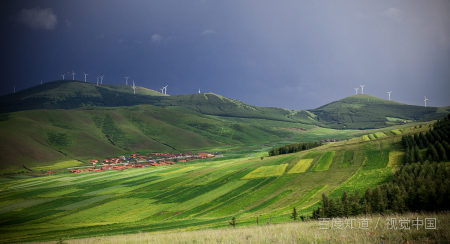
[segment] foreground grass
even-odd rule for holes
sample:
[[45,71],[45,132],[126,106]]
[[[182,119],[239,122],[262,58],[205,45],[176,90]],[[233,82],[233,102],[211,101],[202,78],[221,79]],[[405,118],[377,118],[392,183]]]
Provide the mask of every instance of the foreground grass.
[[[331,228],[332,221],[329,222],[330,229],[323,229],[318,221],[294,222],[273,225],[267,224],[256,226],[249,226],[239,227],[239,220],[236,228],[205,229],[190,231],[182,230],[178,232],[163,232],[143,233],[127,235],[107,236],[100,236],[91,238],[72,240],[67,240],[66,243],[81,243],[85,244],[104,243],[215,243],[449,243],[450,237],[450,212],[444,212],[439,214],[431,213],[424,214],[418,213],[394,214],[381,216],[377,215],[367,217],[368,221],[368,229]],[[409,230],[395,229],[391,229],[386,220],[393,218],[397,220],[403,219],[407,219],[411,221]],[[436,229],[425,229],[425,218],[436,218]],[[424,225],[417,227],[412,225],[412,219],[424,220]],[[355,220],[366,218],[363,216],[349,217]]]

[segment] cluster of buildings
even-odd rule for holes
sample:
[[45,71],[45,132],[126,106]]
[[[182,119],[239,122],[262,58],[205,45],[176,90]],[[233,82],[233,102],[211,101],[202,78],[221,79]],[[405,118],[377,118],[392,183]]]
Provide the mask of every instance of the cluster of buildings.
[[331,142],[339,142],[342,140],[338,139],[327,139],[319,141],[322,143]]
[[[140,168],[152,166],[169,165],[173,165],[176,163],[184,163],[184,162],[207,158],[216,157],[215,155],[207,153],[188,154],[176,153],[148,153],[147,156],[143,155],[135,154],[131,154],[130,157],[120,156],[121,157],[108,158],[100,160],[91,160],[89,163],[94,166],[99,165],[103,165],[99,168],[86,168],[72,169],[68,171],[71,173],[82,173],[95,171],[116,170],[122,170],[132,168]],[[216,156],[222,156],[221,154]]]

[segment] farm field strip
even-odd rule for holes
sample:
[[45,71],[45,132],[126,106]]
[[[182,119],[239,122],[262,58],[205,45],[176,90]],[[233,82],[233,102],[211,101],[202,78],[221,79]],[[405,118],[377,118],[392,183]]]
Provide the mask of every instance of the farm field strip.
[[403,164],[404,152],[396,151],[390,151],[389,154],[389,161],[387,166],[390,167],[398,166]]
[[368,135],[363,135],[362,137],[363,141],[370,141],[370,139]]
[[288,174],[301,173],[305,172],[311,165],[314,159],[300,159],[294,167],[289,170]]
[[[108,202],[88,209],[77,212],[71,214],[55,220],[54,220],[49,223],[56,224],[72,223],[89,222],[94,223],[103,221],[103,220],[112,218],[119,215],[132,209],[141,207],[152,203],[152,201],[144,201],[140,198],[123,198],[114,200]],[[67,207],[63,210],[68,210]],[[102,198],[97,200],[103,200]]]
[[[237,201],[262,188],[269,184],[275,180],[275,177],[272,177],[268,178],[261,178],[250,180],[249,180],[248,184],[243,185],[243,187],[245,186],[246,187],[245,191],[237,192],[230,191],[231,195],[235,195],[234,196],[228,199],[221,199],[224,201],[217,204],[219,205],[213,207],[202,213],[201,214],[201,215],[205,215],[206,217],[210,217],[215,214],[214,212],[226,207],[231,204],[232,204]],[[224,195],[224,196],[228,197],[228,194]],[[217,198],[220,199],[221,197]]]
[[0,209],[0,214],[2,214],[15,211],[16,210],[27,208],[36,205],[51,201],[57,198],[39,198],[37,199],[26,199],[19,201],[21,202],[13,201],[10,203],[3,205]]
[[346,167],[350,167],[348,166],[352,165],[354,156],[354,153],[355,155],[354,151],[345,151],[344,156],[343,162],[342,162],[340,167],[342,168]]
[[382,168],[367,170],[360,168],[355,174],[355,175],[346,181],[333,191],[330,195],[332,197],[342,196],[344,190],[349,194],[350,192],[355,193],[357,190],[360,197],[368,187],[372,188],[383,183],[387,181],[392,174],[392,168],[388,168]]
[[56,208],[55,210],[70,210],[89,205],[106,199],[112,197],[112,195],[103,195],[101,196],[92,197],[90,198],[82,201],[76,202],[71,204]]
[[278,178],[273,181],[261,189],[254,192],[237,201],[234,202],[214,213],[213,212],[213,216],[219,217],[221,216],[225,216],[230,214],[237,213],[242,210],[254,204],[258,201],[264,198],[269,196],[283,187],[288,183],[297,177],[297,175],[286,175]]
[[365,167],[362,169],[366,170],[383,168],[387,167],[389,160],[389,150],[369,150],[371,151],[366,151],[366,160],[364,164]]
[[247,183],[247,181],[233,181],[225,184],[215,189],[205,193],[201,195],[184,202],[178,206],[168,209],[175,211],[175,210],[182,211],[188,210],[195,207],[199,205],[202,205],[215,199]]
[[243,180],[248,179],[261,178],[266,177],[270,177],[279,176],[283,174],[284,173],[287,166],[287,164],[280,164],[282,165],[262,166],[260,167],[246,175],[247,176],[242,177]]
[[313,171],[321,171],[328,170],[332,162],[333,158],[335,155],[335,151],[327,151],[329,152],[325,152],[319,160],[312,170]]
[[48,193],[40,195],[39,196],[39,197],[48,198],[55,197],[59,197],[64,195],[73,193],[78,191],[81,189],[73,188],[70,188],[59,191],[55,191]]
[[263,209],[274,203],[283,197],[293,192],[292,190],[286,190],[260,204],[259,205],[252,208],[246,211],[246,213],[250,213],[255,212],[259,210]]
[[387,135],[385,133],[381,132],[378,132],[374,133],[374,136],[378,139],[387,137]]

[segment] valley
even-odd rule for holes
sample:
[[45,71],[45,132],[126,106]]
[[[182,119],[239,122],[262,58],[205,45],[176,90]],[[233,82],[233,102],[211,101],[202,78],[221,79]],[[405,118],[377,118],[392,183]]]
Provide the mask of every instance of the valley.
[[[0,103],[9,104],[18,99],[22,100],[21,106],[12,106],[0,116],[0,174],[0,243],[10,243],[36,241],[51,241],[59,238],[74,239],[148,232],[154,233],[203,229],[219,229],[229,226],[229,221],[234,217],[240,226],[283,224],[291,222],[293,208],[305,219],[314,219],[314,211],[323,205],[323,197],[338,198],[344,193],[359,194],[388,182],[410,154],[402,141],[403,137],[429,131],[449,112],[448,108],[428,108],[406,105],[365,95],[354,95],[312,110],[297,111],[275,108],[260,108],[210,93],[178,96],[167,96],[142,89],[146,94],[136,96],[121,86],[106,86],[102,88],[76,82],[49,82],[48,87],[31,88],[8,98],[1,98]],[[118,157],[135,161],[152,160],[151,154],[178,155],[187,154],[192,156],[200,152],[218,154],[222,156],[168,163],[140,162],[117,167]],[[93,159],[105,163],[95,170],[76,170],[71,168],[88,169]],[[424,158],[431,153],[422,147],[414,152]],[[45,97],[46,101],[38,109],[29,104]],[[90,98],[73,91],[82,88],[90,91]],[[448,169],[450,162],[446,159],[439,163]],[[113,95],[117,97],[114,103],[109,102]]]

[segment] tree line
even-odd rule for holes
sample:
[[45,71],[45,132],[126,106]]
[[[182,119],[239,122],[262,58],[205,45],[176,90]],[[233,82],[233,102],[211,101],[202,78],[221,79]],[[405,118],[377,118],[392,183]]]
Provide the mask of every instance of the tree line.
[[[358,191],[348,194],[345,190],[341,197],[332,198],[322,194],[321,206],[312,211],[312,218],[318,218],[345,217],[363,214],[381,213],[388,212],[396,212],[401,213],[407,211],[437,211],[450,210],[450,172],[442,162],[447,160],[446,155],[448,155],[448,141],[450,134],[450,114],[448,117],[437,121],[428,132],[416,134],[414,136],[406,135],[402,137],[402,142],[406,149],[404,165],[399,168],[387,182],[372,189],[368,188],[361,196]],[[426,148],[427,157],[424,162],[418,150]]]
[[322,145],[322,143],[318,142],[300,142],[302,143],[297,143],[286,145],[280,147],[276,147],[272,148],[269,152],[269,156],[275,156],[283,154],[293,153],[298,152],[304,150],[306,150],[317,147]]

